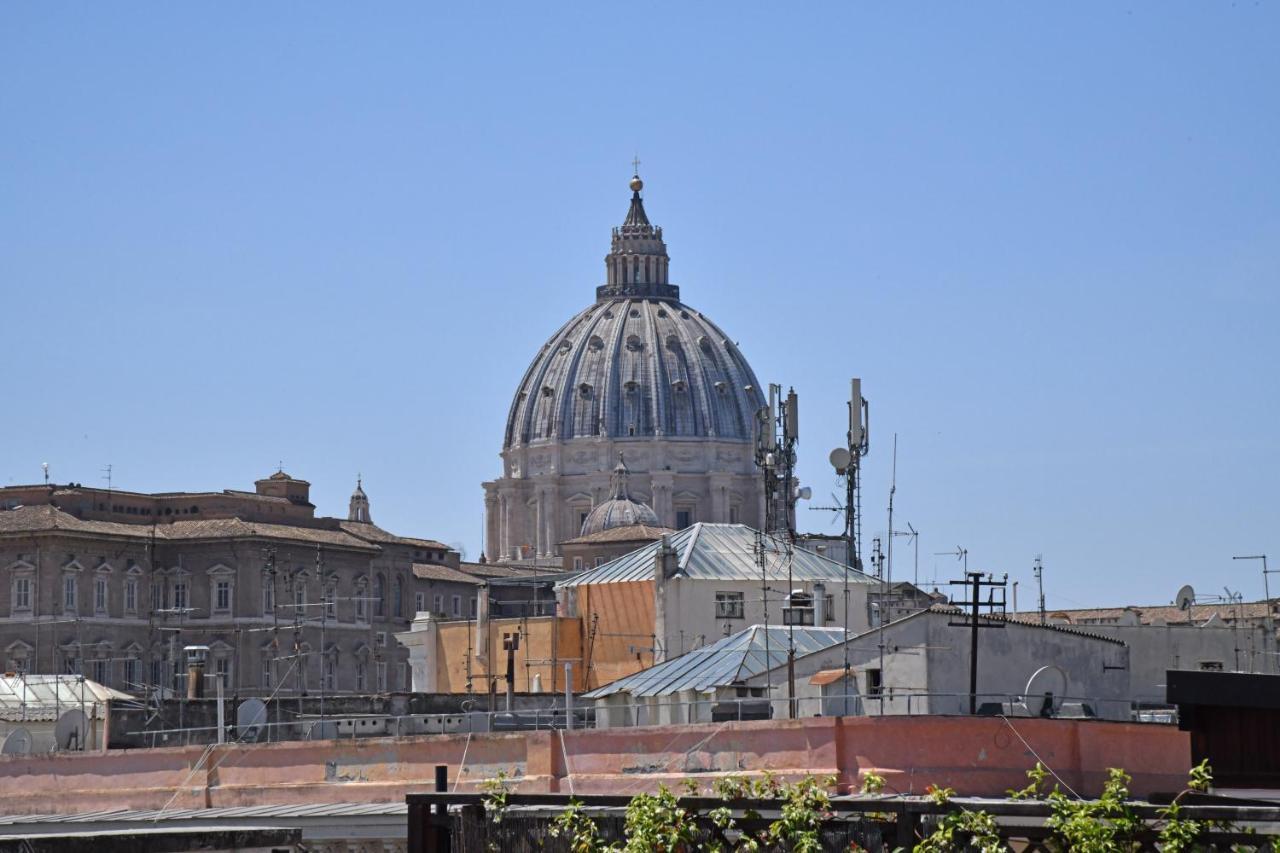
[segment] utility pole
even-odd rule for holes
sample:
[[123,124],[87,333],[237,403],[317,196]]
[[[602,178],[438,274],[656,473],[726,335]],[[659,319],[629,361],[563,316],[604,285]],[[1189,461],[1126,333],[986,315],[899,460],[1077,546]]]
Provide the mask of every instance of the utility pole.
[[[965,600],[951,602],[955,606],[969,609],[966,621],[948,623],[952,626],[970,627],[971,632],[969,713],[974,716],[977,711],[978,639],[980,628],[1004,628],[1004,622],[991,621],[984,624],[980,619],[980,610],[986,608],[988,616],[1005,613],[1005,594],[1007,575],[997,582],[991,575],[980,572],[970,572],[966,570],[964,580],[951,580],[948,584],[963,586],[970,597]],[[981,599],[982,587],[990,588],[986,602]],[[1001,594],[996,599],[996,590]]]
[[1038,608],[1040,624],[1044,625],[1047,621],[1043,583],[1043,565],[1041,556],[1037,555],[1035,559],[1033,570],[1038,586]]

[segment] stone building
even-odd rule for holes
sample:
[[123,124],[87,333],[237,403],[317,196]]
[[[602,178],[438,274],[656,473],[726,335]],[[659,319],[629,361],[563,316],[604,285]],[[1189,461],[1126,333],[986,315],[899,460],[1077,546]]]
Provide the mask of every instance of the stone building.
[[210,646],[209,673],[220,673],[232,694],[408,690],[407,655],[393,637],[422,609],[448,619],[472,616],[476,581],[458,569],[460,555],[439,541],[393,535],[372,523],[368,496],[358,483],[345,519],[315,516],[307,482],[278,471],[246,491],[145,494],[65,484],[0,488],[0,654],[8,671],[84,674],[101,683],[133,692],[152,686],[183,690],[182,646],[195,643]]
[[558,566],[558,544],[576,536],[593,508],[610,497],[610,468],[623,450],[632,473],[633,495],[655,511],[656,525],[680,530],[698,522],[762,524],[762,486],[755,469],[753,445],[757,412],[766,404],[758,380],[734,340],[704,314],[681,302],[679,288],[669,282],[669,259],[661,228],[651,225],[641,197],[642,181],[633,177],[630,207],[622,226],[613,229],[611,251],[606,257],[606,283],[597,288],[595,301],[564,324],[541,348],[517,388],[506,425],[500,477],[485,484],[486,554],[499,561],[537,560]]
[[621,457],[614,469],[610,499],[596,505],[584,521],[577,537],[561,543],[562,568],[568,571],[579,571],[603,564],[633,551],[661,538],[663,534],[677,532],[660,525],[656,514],[651,507],[630,497],[629,470]]

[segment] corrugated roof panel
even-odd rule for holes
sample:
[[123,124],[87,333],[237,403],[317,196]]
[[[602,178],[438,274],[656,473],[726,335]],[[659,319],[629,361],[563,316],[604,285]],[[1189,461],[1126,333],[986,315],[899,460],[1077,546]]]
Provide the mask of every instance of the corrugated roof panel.
[[684,690],[704,691],[741,682],[764,671],[784,664],[793,638],[797,655],[810,654],[843,641],[846,632],[840,628],[763,626],[755,625],[710,645],[615,681],[585,694],[585,698],[601,698],[623,691],[634,696],[660,696]]
[[[875,584],[874,578],[799,547],[788,550],[785,543],[774,537],[760,534],[746,525],[699,523],[666,538],[676,551],[679,570],[691,579],[760,580],[762,575],[758,547],[763,546],[766,576],[773,580],[784,580],[789,576],[795,580],[843,583],[847,575],[850,584]],[[655,558],[662,543],[658,540],[603,565],[558,583],[557,587],[653,580]]]

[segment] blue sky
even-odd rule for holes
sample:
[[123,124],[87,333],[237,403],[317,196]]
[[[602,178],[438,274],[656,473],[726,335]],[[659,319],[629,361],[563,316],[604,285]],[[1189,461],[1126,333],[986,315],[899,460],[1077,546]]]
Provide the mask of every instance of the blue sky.
[[[884,532],[892,433],[899,438],[897,519],[921,529],[921,578],[954,576],[955,562],[933,553],[967,546],[972,566],[1009,573],[1029,602],[1033,556],[1044,554],[1049,606],[1168,602],[1182,583],[1261,596],[1260,573],[1230,556],[1269,550],[1280,567],[1277,424],[1280,302],[1279,7],[1269,3],[1090,4],[598,4],[248,4],[8,5],[0,13],[0,301],[9,353],[0,431],[0,484],[35,482],[47,460],[57,481],[98,482],[110,462],[116,487],[138,490],[245,488],[277,464],[310,481],[320,512],[340,515],[360,470],[380,525],[480,549],[483,480],[495,476],[506,409],[525,365],[559,324],[594,298],[611,227],[625,214],[631,156],[640,153],[650,216],[664,227],[682,296],[738,339],[762,380],[796,386],[804,413],[800,473],[821,498],[836,486],[824,459],[841,437],[848,376],[861,375],[875,415],[864,492],[866,538]],[[831,530],[825,513],[800,511],[811,530]],[[898,578],[913,570],[899,543]]]

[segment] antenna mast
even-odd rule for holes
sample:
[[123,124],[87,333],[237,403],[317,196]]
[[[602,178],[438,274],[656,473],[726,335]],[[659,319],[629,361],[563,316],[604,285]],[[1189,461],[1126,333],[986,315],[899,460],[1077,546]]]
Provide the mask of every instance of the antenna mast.
[[1043,584],[1043,564],[1041,555],[1037,555],[1035,559],[1033,570],[1038,586],[1038,608],[1040,625],[1046,624],[1047,620]]

